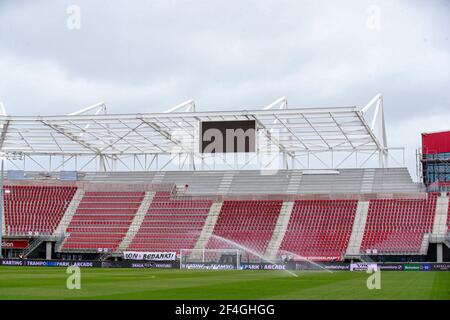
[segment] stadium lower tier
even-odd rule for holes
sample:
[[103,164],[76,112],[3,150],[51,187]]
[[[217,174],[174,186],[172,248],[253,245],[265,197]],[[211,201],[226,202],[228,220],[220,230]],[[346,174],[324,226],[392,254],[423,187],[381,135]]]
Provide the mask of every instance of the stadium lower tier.
[[[448,196],[430,193],[418,199],[379,198],[367,201],[342,199],[312,200],[218,200],[214,198],[206,198],[178,196],[174,193],[165,191],[130,192],[126,191],[83,191],[78,199],[76,186],[5,186],[5,220],[3,229],[5,236],[34,236],[43,235],[64,236],[64,240],[57,244],[57,252],[118,252],[127,251],[172,252],[180,253],[181,249],[239,249],[246,260],[285,258],[300,260],[305,259],[317,261],[343,261],[350,253],[362,255],[424,255],[428,246],[428,238],[437,228],[437,199],[442,196],[448,204]],[[449,229],[449,210],[445,206],[445,220],[442,216],[444,231]]]
[[202,200],[172,199],[170,192],[157,192],[154,196],[137,233],[128,247],[128,250],[139,251],[172,251],[179,252],[180,249],[190,249],[195,246],[201,233],[209,212],[212,202],[211,200]]
[[371,254],[375,250],[382,253],[394,253],[399,252],[407,254],[413,254],[420,251],[422,244],[426,245],[427,240],[424,236],[432,233],[436,207],[436,195],[430,194],[427,200],[379,199],[371,201],[370,205],[364,234],[361,246],[361,250]]
[[128,231],[133,220],[144,197],[144,192],[86,192],[78,206],[67,229],[69,234],[62,246],[62,250],[74,249],[82,250],[111,251],[117,251],[119,245]]
[[5,185],[4,190],[4,233],[8,235],[24,235],[28,236],[47,235],[52,235],[67,209],[77,189],[76,187],[30,186],[15,186]]
[[280,248],[281,253],[295,255],[318,261],[341,260],[344,255],[350,239],[358,201],[354,200],[307,200],[303,201],[295,201],[290,220]]
[[278,216],[279,216],[283,201],[277,200],[261,200],[257,201],[253,200],[249,201],[241,200],[235,201],[224,201],[212,234],[206,246],[207,249],[242,249],[243,246],[249,250],[246,254],[247,258],[255,259],[259,256],[264,255],[268,244],[271,239],[274,232]]

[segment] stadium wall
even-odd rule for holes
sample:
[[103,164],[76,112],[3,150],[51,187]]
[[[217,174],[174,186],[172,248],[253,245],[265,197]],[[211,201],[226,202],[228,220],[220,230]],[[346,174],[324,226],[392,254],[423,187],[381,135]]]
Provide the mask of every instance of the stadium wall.
[[[140,269],[144,268],[153,269],[180,269],[179,262],[159,262],[137,261],[104,261],[92,260],[78,261],[56,260],[26,259],[0,259],[0,266],[11,267],[48,267],[53,268],[58,267],[65,268],[71,266],[77,266],[81,268],[136,268]],[[322,266],[324,270],[341,271],[365,271],[370,267],[376,265],[380,270],[391,271],[450,271],[450,263],[431,263],[425,262],[399,263],[385,262],[369,263],[323,263]],[[318,270],[307,263],[296,262],[296,263],[275,264],[265,263],[244,263],[240,265],[240,270]],[[230,269],[228,265],[212,264],[204,264],[204,269],[210,269],[221,270]]]
[[427,133],[422,133],[422,152],[424,155],[442,153],[450,152],[450,131],[443,132]]

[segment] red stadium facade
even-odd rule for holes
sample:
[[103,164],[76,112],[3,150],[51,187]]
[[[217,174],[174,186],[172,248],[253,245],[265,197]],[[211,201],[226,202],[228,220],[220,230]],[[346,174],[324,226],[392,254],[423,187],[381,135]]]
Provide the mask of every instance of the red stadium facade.
[[423,182],[430,191],[450,191],[450,131],[443,131],[445,132],[426,133],[422,133],[422,149],[421,166]]
[[445,132],[426,133],[422,133],[422,151],[424,155],[429,154],[437,154],[450,152],[450,131],[443,131]]

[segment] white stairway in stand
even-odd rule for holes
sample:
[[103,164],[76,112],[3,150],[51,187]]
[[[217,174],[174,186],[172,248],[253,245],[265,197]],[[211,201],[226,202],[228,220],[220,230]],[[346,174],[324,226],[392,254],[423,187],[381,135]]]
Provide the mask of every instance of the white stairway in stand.
[[155,192],[147,191],[144,197],[138,210],[135,215],[131,224],[125,236],[122,240],[118,247],[118,251],[122,251],[126,250],[133,240],[136,234],[140,228],[143,221],[148,211],[153,200]]
[[290,179],[286,192],[289,194],[297,194],[301,182],[302,176],[302,171],[297,170],[299,171],[294,171],[291,176]]
[[360,249],[365,229],[369,207],[369,201],[359,201],[357,207],[354,221],[352,231],[350,238],[349,243],[346,250],[346,258],[360,258]]
[[437,198],[436,204],[435,217],[432,232],[432,236],[435,237],[444,237],[447,233],[447,219],[449,204],[449,197],[444,193],[442,193],[440,197]]
[[2,210],[1,217],[0,216],[1,220],[1,233],[3,236],[6,232],[5,222],[5,218],[4,211],[6,210]]
[[84,196],[85,191],[81,188],[78,188],[71,201],[63,216],[53,234],[53,236],[57,236],[64,235],[79,205],[79,204]]
[[443,262],[443,244],[448,246],[447,237],[448,228],[447,225],[447,219],[449,207],[449,198],[444,191],[436,200],[436,204],[435,213],[431,238],[429,234],[425,234],[421,245],[420,254],[427,255],[430,242],[436,243],[437,255],[437,262]]
[[272,237],[267,246],[264,256],[265,259],[271,260],[275,259],[278,252],[288,226],[291,215],[293,210],[294,202],[283,202],[276,224],[275,228],[273,232]]
[[373,187],[375,176],[375,169],[366,168],[368,169],[364,169],[364,172],[361,184],[361,187],[360,192],[363,193],[370,193],[373,191]]
[[209,211],[208,217],[206,219],[204,226],[195,246],[194,249],[204,249],[207,244],[209,239],[212,234],[218,218],[221,210],[222,204],[222,202],[214,202],[211,207]]
[[419,250],[419,254],[424,255],[426,255],[428,251],[430,241],[429,240],[429,236],[428,234],[424,234],[421,245],[421,248]]
[[161,184],[164,178],[165,174],[165,172],[159,171],[154,175],[152,182],[154,184]]
[[230,188],[231,185],[234,178],[234,173],[232,172],[225,172],[218,188],[218,193],[221,194],[226,194]]

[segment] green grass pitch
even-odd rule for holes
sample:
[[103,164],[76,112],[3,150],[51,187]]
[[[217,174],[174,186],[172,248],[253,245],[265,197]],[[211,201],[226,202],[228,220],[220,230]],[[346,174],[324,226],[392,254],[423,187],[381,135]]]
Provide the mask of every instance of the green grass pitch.
[[182,300],[187,299],[445,299],[450,300],[450,272],[405,272],[381,271],[381,290],[367,290],[366,281],[370,275],[363,272],[355,272],[337,271],[333,273],[321,272],[298,272],[298,277],[293,277],[282,271],[222,271],[131,269],[81,269],[81,290],[68,290],[66,286],[67,274],[65,268],[15,267],[0,267],[0,300],[9,299],[178,299]]

